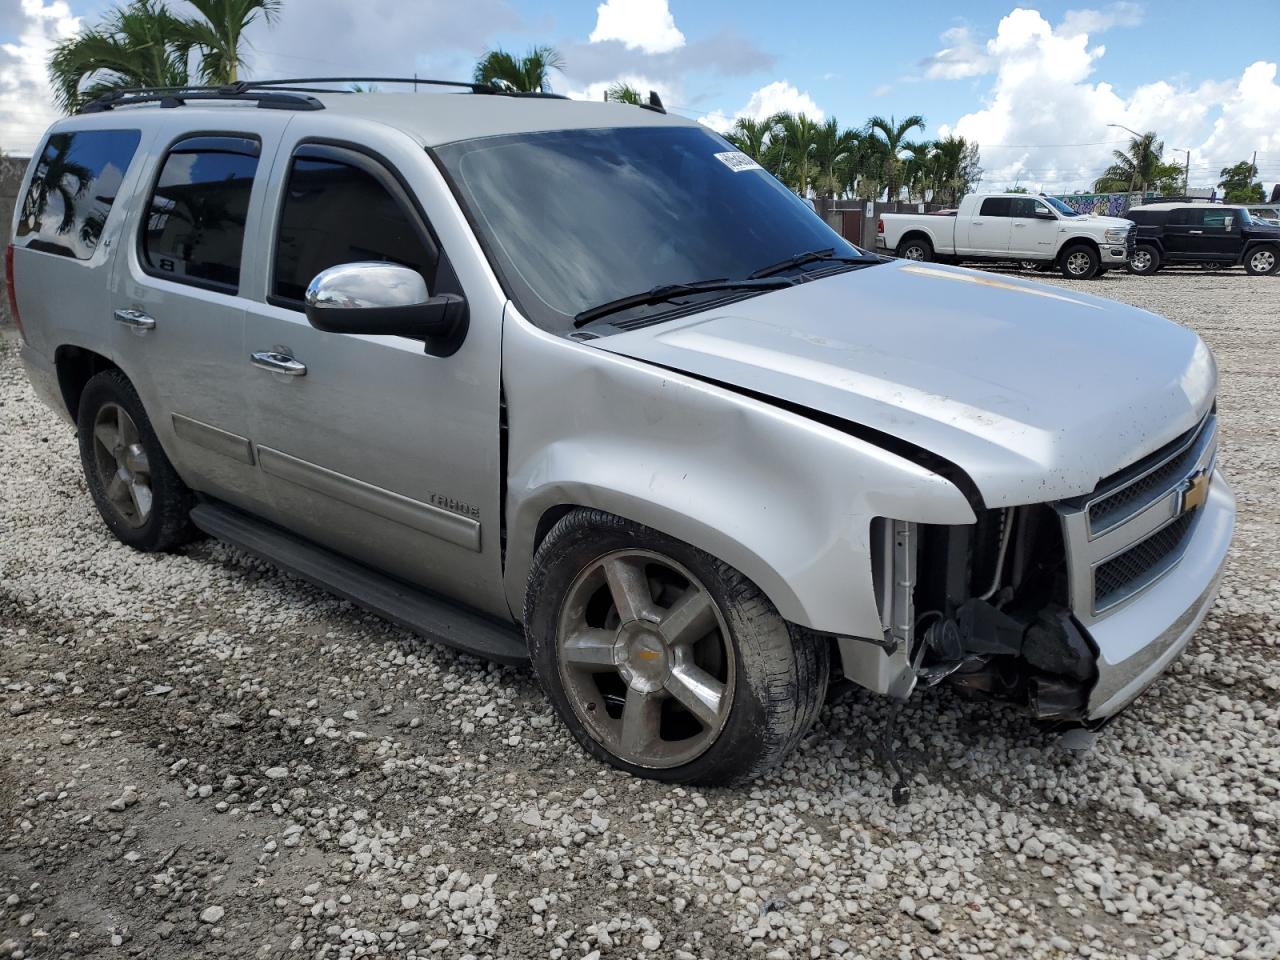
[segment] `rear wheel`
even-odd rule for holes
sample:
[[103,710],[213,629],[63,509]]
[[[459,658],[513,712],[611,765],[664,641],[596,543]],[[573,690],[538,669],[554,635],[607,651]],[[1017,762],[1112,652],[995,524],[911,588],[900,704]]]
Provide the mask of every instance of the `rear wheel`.
[[1091,247],[1081,244],[1066,248],[1061,255],[1060,262],[1060,268],[1063,276],[1069,279],[1090,279],[1097,275],[1100,265],[1100,257]]
[[1129,272],[1139,275],[1149,275],[1154,273],[1160,268],[1161,260],[1158,249],[1151,244],[1139,244],[1136,248],[1128,263]]
[[90,378],[82,393],[77,418],[81,460],[89,491],[105,523],[120,541],[142,551],[168,551],[190,540],[195,534],[189,518],[193,495],[178,476],[161,447],[140,400],[130,381],[118,370],[106,370]]
[[1269,275],[1275,273],[1280,266],[1280,248],[1269,245],[1254,248],[1246,255],[1245,262],[1246,271],[1251,275]]
[[822,703],[828,681],[829,649],[826,641],[788,624],[751,580],[706,553],[650,529],[598,511],[577,510],[556,524],[536,553],[525,605],[525,620],[534,669],[562,720],[589,754],[633,774],[671,782],[717,785],[757,774],[785,758],[813,722]]
[[901,242],[896,250],[899,258],[917,261],[932,261],[934,257],[934,251],[928,240],[917,238],[911,238]]

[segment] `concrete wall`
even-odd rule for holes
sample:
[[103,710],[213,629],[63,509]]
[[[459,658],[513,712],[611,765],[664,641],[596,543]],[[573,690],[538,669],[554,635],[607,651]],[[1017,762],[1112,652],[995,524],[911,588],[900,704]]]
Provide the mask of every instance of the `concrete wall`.
[[[10,240],[10,230],[19,187],[30,158],[0,156],[0,235],[3,239],[1,246],[6,246]],[[0,272],[0,326],[10,323],[7,288],[2,271]]]

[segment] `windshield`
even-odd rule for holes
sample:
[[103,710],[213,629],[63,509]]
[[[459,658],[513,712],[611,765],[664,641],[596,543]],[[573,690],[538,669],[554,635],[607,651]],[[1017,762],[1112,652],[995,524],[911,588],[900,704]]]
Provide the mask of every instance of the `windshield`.
[[[838,235],[799,198],[765,170],[703,127],[662,126],[571,130],[488,138],[447,145],[436,150],[492,259],[527,317],[546,329],[571,330],[574,316],[590,307],[665,285],[724,278],[742,279],[761,268],[808,251],[830,250],[833,256],[857,256],[863,253]],[[634,309],[653,312],[673,309],[669,303],[638,306]],[[831,264],[818,261],[795,270],[831,268]]]
[[1066,217],[1076,217],[1083,215],[1073,209],[1064,202],[1054,197],[1042,196],[1041,199],[1050,205],[1061,214]]

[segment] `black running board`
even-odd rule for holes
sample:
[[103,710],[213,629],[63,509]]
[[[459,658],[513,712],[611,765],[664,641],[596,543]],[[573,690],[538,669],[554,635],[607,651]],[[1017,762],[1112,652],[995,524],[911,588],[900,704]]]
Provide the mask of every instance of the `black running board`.
[[293,575],[317,585],[427,639],[500,663],[518,665],[528,663],[528,649],[518,629],[461,607],[350,560],[228,506],[208,501],[199,503],[191,512],[191,521],[203,532],[265,559]]

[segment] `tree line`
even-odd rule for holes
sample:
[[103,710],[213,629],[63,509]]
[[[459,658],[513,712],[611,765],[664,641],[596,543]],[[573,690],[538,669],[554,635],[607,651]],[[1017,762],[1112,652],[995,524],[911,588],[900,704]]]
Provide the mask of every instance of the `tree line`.
[[[1092,185],[1096,193],[1145,192],[1152,191],[1165,196],[1183,195],[1190,183],[1186,166],[1164,160],[1164,143],[1153,130],[1131,138],[1126,149],[1113,151],[1113,162]],[[1258,181],[1258,169],[1252,160],[1242,161],[1220,170],[1217,186],[1223,190],[1223,200],[1228,203],[1260,203],[1265,199],[1263,184]]]

